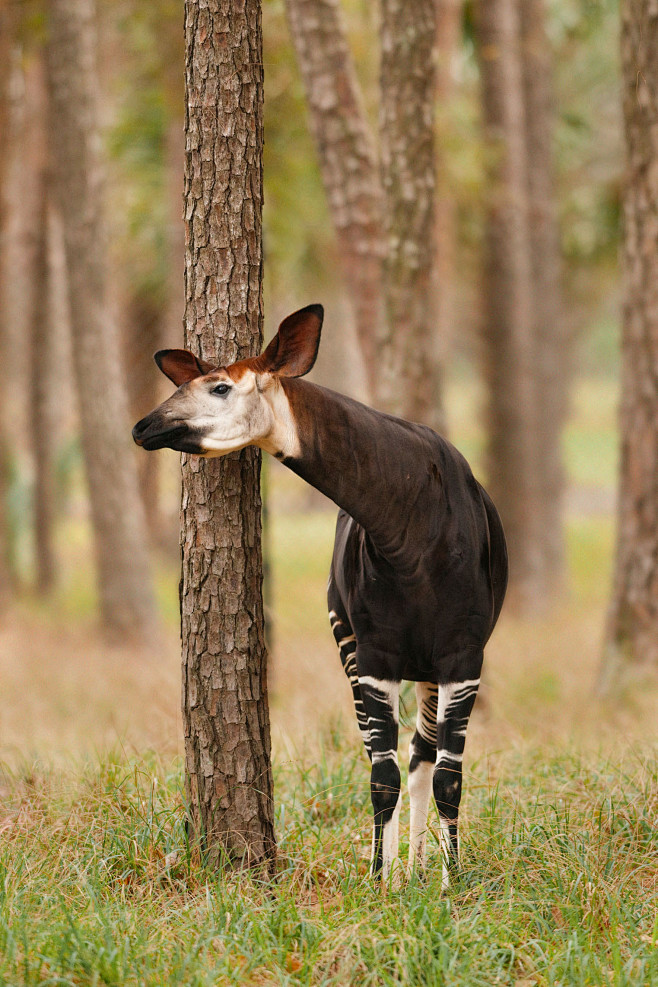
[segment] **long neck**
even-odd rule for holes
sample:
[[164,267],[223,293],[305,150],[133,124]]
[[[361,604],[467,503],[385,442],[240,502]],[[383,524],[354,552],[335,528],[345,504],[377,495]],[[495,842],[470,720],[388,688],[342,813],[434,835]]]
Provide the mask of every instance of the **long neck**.
[[282,459],[287,466],[349,513],[368,533],[376,546],[383,552],[397,551],[406,539],[410,508],[427,496],[433,483],[440,486],[438,438],[427,429],[378,412],[348,397],[299,379],[282,380],[299,442],[296,454]]

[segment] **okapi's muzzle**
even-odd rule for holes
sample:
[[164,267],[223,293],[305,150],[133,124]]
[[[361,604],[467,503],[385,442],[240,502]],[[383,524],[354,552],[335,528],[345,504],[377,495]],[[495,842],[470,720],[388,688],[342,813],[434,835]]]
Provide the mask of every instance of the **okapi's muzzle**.
[[169,448],[176,451],[199,455],[205,454],[200,442],[201,435],[183,422],[173,422],[165,420],[160,414],[154,412],[137,422],[132,431],[132,435],[136,444],[148,451],[164,448]]

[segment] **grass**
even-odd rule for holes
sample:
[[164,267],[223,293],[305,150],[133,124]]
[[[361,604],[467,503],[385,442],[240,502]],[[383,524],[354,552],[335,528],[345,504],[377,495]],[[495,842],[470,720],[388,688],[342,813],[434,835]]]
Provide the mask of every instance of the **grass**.
[[658,985],[658,869],[657,865],[658,761],[655,751],[616,759],[524,750],[483,759],[470,767],[463,812],[461,882],[446,896],[441,896],[438,853],[434,848],[426,879],[384,896],[366,876],[369,811],[365,757],[336,736],[326,736],[322,755],[310,763],[280,763],[277,770],[279,869],[275,882],[206,870],[185,837],[180,768],[151,756],[108,758],[62,775],[34,765],[3,776],[4,800],[0,854],[0,981],[4,984],[163,984],[452,985]]
[[[462,879],[443,897],[436,844],[427,877],[384,896],[367,877],[370,818],[367,763],[360,747],[349,694],[328,627],[324,597],[336,512],[309,503],[303,483],[273,462],[268,540],[272,574],[269,603],[273,633],[270,675],[279,859],[277,881],[208,871],[185,835],[182,779],[176,560],[160,564],[156,578],[164,625],[163,638],[149,654],[107,648],[93,633],[95,600],[87,528],[77,515],[60,532],[64,573],[57,596],[48,606],[24,600],[0,629],[0,967],[0,985],[262,985],[542,985],[658,985],[658,696],[655,688],[633,686],[601,703],[592,693],[610,587],[615,459],[614,386],[595,378],[577,384],[565,446],[570,482],[568,537],[569,582],[555,611],[529,622],[505,613],[488,649],[484,683],[468,737],[462,822]],[[483,441],[472,410],[478,399],[469,383],[449,393],[451,436],[477,463]],[[411,714],[406,713],[400,750],[406,750]]]

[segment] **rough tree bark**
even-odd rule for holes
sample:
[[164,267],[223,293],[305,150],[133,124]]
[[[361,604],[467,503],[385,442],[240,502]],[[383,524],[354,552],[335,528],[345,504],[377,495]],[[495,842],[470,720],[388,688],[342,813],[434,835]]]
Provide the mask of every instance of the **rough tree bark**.
[[50,101],[56,138],[52,143],[53,178],[64,228],[75,371],[78,391],[83,446],[90,498],[103,624],[108,633],[118,639],[133,637],[148,639],[153,633],[154,609],[144,516],[137,486],[135,459],[131,444],[126,396],[120,372],[120,349],[117,331],[110,317],[106,289],[106,249],[102,207],[102,183],[95,57],[95,32],[93,0],[50,0],[47,66]]
[[562,304],[560,246],[553,160],[553,74],[550,43],[546,31],[545,0],[521,0],[519,5],[525,110],[525,133],[528,191],[528,220],[531,257],[533,334],[533,376],[536,432],[533,438],[537,492],[538,523],[535,534],[539,567],[539,590],[547,602],[553,599],[563,584],[565,561],[564,521],[563,517],[565,482],[561,445],[561,437],[566,415],[569,372],[568,350]]
[[488,177],[488,194],[484,253],[483,300],[483,344],[485,372],[488,388],[488,487],[505,524],[510,556],[510,601],[523,609],[536,607],[538,564],[534,535],[536,519],[532,447],[533,432],[531,276],[530,246],[527,228],[527,179],[524,137],[524,107],[516,0],[478,0],[476,11],[477,47],[480,66]]
[[436,85],[437,0],[381,0],[380,133],[382,182],[384,191],[384,224],[386,247],[384,268],[385,328],[382,339],[382,379],[380,391],[386,410],[441,429],[442,421],[437,352],[435,343],[436,321],[434,269],[436,164],[434,152],[434,120]]
[[[192,826],[213,863],[225,859],[242,866],[272,861],[275,853],[266,658],[263,624],[259,452],[253,448],[210,462],[183,456],[181,619],[183,654],[183,702],[188,797]],[[186,0],[186,144],[185,167],[186,273],[185,342],[191,350],[220,365],[259,353],[262,341],[261,238],[263,113],[261,0]]]
[[626,170],[623,194],[624,218],[624,294],[622,352],[622,396],[620,414],[621,454],[617,541],[613,587],[600,684],[604,689],[620,670],[639,665],[658,667],[658,253],[655,248],[658,231],[658,5],[655,0],[623,0],[621,42],[626,158]]
[[377,154],[346,36],[339,0],[286,0],[287,17],[307,97],[311,128],[316,144],[323,182],[338,243],[345,282],[354,314],[357,333],[363,351],[370,392],[375,399],[377,391],[377,341],[382,312],[382,211],[383,201]]

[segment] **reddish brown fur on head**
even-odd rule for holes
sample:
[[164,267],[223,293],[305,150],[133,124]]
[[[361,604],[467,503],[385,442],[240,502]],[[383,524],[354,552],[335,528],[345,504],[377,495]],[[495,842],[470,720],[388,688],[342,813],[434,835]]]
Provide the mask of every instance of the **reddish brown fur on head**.
[[[275,385],[277,378],[304,376],[313,367],[317,354],[323,317],[323,306],[311,305],[292,314],[282,322],[276,335],[260,356],[242,360],[225,367],[216,367],[186,350],[175,349],[159,351],[154,357],[161,370],[178,388],[177,392],[134,427],[133,436],[137,443],[148,449],[168,447],[201,455],[222,455],[251,444],[259,444],[270,452],[270,440],[276,444],[279,425],[274,403],[281,389]],[[289,437],[291,429],[286,425],[281,432]]]

